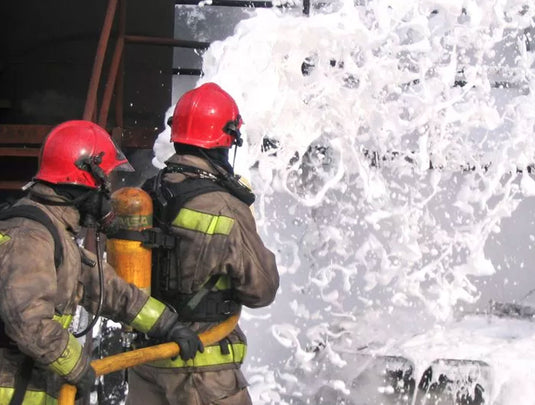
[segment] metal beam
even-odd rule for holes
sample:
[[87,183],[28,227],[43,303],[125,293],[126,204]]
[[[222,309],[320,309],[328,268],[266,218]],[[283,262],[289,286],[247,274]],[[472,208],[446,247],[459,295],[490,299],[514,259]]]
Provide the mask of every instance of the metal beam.
[[19,190],[28,182],[26,181],[6,181],[0,180],[0,190]]
[[94,120],[96,113],[96,106],[97,94],[107,47],[117,7],[118,0],[109,0],[105,19],[101,33],[94,62],[88,90],[88,95],[87,97],[83,115],[83,119],[88,120]]
[[0,156],[3,157],[11,156],[12,157],[38,157],[40,152],[40,148],[15,147],[0,147]]
[[0,144],[9,144],[13,145],[20,144],[26,144],[41,145],[47,134],[53,127],[53,125],[29,125],[7,124],[2,124],[0,127]]
[[185,5],[208,6],[224,6],[233,7],[256,8],[270,8],[275,7],[271,1],[260,1],[238,0],[213,0],[209,1],[189,0],[176,0],[175,3],[177,5]]
[[98,124],[102,127],[106,127],[111,100],[113,95],[113,91],[115,87],[117,75],[118,75],[121,63],[123,57],[124,43],[124,37],[119,37],[117,40],[115,49],[114,51],[110,68],[102,99],[102,103],[101,106],[98,120]]
[[145,44],[165,46],[169,46],[186,48],[195,49],[206,49],[210,46],[209,42],[190,41],[171,38],[159,37],[155,37],[136,35],[125,35],[125,41],[128,43]]

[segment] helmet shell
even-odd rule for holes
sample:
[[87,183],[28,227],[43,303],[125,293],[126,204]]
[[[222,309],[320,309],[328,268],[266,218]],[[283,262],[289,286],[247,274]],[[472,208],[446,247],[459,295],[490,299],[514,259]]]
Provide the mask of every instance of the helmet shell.
[[224,130],[231,121],[237,123],[233,126],[237,132],[241,124],[241,120],[237,104],[231,96],[215,83],[207,83],[185,93],[176,104],[172,120],[171,135],[171,141],[201,147],[206,149],[219,148],[230,148],[236,140],[236,136]]
[[122,165],[128,170],[132,169],[122,152],[116,147],[107,131],[93,122],[80,120],[71,120],[63,123],[53,128],[46,138],[41,149],[39,163],[39,169],[33,180],[40,180],[55,184],[70,184],[96,188],[100,187],[100,182],[88,171],[78,167],[75,163],[84,156],[93,157],[102,153],[102,160],[99,166],[105,174],[109,175],[112,171]]

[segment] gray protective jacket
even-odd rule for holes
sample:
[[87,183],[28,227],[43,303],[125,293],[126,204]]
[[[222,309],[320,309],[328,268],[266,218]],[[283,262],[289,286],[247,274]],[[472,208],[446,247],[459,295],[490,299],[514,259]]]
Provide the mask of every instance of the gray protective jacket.
[[[195,293],[212,274],[221,274],[229,276],[234,296],[241,304],[251,308],[257,308],[267,306],[273,302],[279,285],[279,277],[274,254],[265,247],[257,231],[251,208],[227,192],[213,192],[200,195],[187,202],[173,223],[172,232],[177,235],[180,241],[180,289],[182,293]],[[205,160],[191,155],[175,155],[167,162],[182,164],[197,167],[208,172],[214,173],[214,168]],[[186,178],[186,174],[176,173],[169,173],[164,176],[165,181],[180,183]],[[202,228],[202,224],[208,219],[220,229],[212,232]]]
[[[176,267],[179,274],[178,289],[181,294],[195,294],[212,275],[223,275],[227,286],[215,286],[232,289],[234,300],[250,308],[266,307],[274,300],[279,284],[279,276],[274,254],[264,245],[257,231],[255,220],[249,206],[227,192],[216,191],[199,195],[185,203],[172,222],[171,232],[177,237]],[[142,405],[149,402],[156,405],[165,404],[175,405],[225,403],[241,405],[251,404],[245,387],[247,383],[240,369],[246,350],[246,337],[238,326],[224,343],[207,347],[192,360],[185,362],[180,359],[161,361],[135,367],[130,374],[131,382],[127,405]],[[173,155],[167,164],[179,164],[196,167],[211,173],[216,173],[209,162],[199,157],[188,155]],[[189,173],[165,173],[163,181],[178,183],[193,175]],[[190,325],[193,330],[202,332],[215,324],[208,322],[196,322]],[[223,398],[229,399],[224,403]]]

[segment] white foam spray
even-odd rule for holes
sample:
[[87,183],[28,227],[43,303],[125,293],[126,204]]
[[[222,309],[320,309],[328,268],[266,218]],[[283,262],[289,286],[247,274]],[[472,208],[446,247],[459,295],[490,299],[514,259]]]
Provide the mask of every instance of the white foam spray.
[[[522,200],[535,194],[535,184],[526,167],[534,161],[534,54],[527,49],[530,38],[526,30],[532,27],[533,6],[524,1],[423,0],[416,2],[377,0],[336,2],[314,10],[308,18],[295,11],[259,10],[238,25],[230,38],[213,43],[204,56],[202,82],[215,81],[233,95],[241,109],[248,149],[242,170],[249,171],[258,198],[255,205],[260,229],[268,246],[277,254],[282,283],[277,301],[269,310],[245,312],[244,320],[252,329],[271,327],[272,337],[252,335],[249,369],[255,403],[287,403],[289,397],[304,397],[319,386],[307,386],[307,376],[319,368],[342,369],[345,363],[338,353],[366,347],[381,353],[401,353],[411,356],[404,348],[405,337],[430,327],[438,331],[454,319],[456,305],[476,304],[480,293],[472,281],[493,275],[497,269],[484,250],[490,237],[499,231],[502,220],[512,215]],[[348,389],[342,378],[322,382],[336,392],[347,395]],[[520,403],[499,387],[493,394],[502,405]],[[518,383],[501,375],[494,383],[503,387]],[[430,348],[436,337],[426,334]],[[254,342],[267,343],[255,350]]]

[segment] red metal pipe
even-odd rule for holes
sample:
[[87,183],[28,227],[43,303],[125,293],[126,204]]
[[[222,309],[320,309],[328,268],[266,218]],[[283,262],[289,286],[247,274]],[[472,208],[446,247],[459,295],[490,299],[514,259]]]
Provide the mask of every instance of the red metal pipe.
[[109,0],[106,14],[97,49],[96,55],[90,80],[89,89],[83,116],[83,119],[88,120],[94,120],[96,113],[96,103],[98,88],[102,71],[103,64],[111,30],[113,23],[118,0]]
[[[115,90],[115,97],[116,101],[115,106],[115,126],[121,128],[121,132],[124,127],[123,113],[124,85],[124,50],[120,61],[118,71],[118,76],[116,81]],[[126,30],[126,0],[120,0],[119,7],[119,37],[124,39]]]
[[98,124],[104,128],[106,128],[107,121],[111,100],[113,95],[113,91],[119,68],[122,59],[124,47],[124,37],[119,37],[117,40],[111,64],[105,88],[99,115]]

